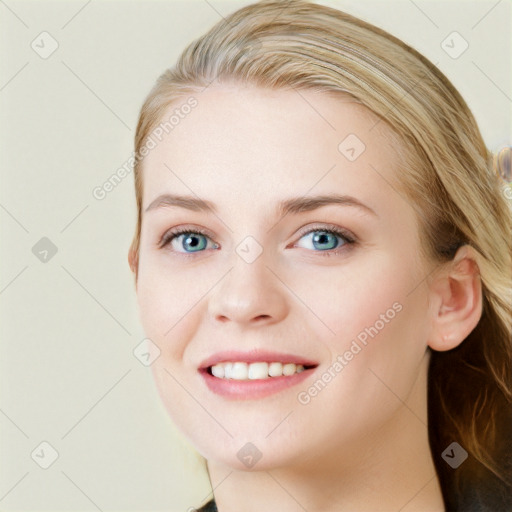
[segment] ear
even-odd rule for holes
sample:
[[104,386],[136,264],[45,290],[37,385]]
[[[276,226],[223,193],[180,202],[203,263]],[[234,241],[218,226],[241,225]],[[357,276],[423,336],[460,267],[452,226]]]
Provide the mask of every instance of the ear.
[[129,266],[132,272],[136,274],[137,273],[138,261],[138,255],[136,251],[134,250],[133,246],[130,246],[128,253],[128,260]]
[[432,281],[429,288],[429,296],[431,328],[428,344],[432,350],[443,351],[452,349],[459,345],[472,331],[478,323],[482,314],[482,291],[479,268],[477,264],[477,254],[471,246],[465,245],[458,250],[453,260],[444,266],[440,273]]

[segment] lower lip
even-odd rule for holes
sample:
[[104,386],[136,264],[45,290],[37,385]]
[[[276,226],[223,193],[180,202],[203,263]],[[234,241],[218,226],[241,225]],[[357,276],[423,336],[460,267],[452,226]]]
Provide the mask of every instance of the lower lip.
[[247,400],[264,398],[277,393],[300,383],[309,377],[316,368],[311,368],[290,376],[272,377],[265,379],[241,380],[217,378],[210,374],[206,369],[200,370],[200,373],[204,379],[208,387],[212,392],[228,399],[237,400]]

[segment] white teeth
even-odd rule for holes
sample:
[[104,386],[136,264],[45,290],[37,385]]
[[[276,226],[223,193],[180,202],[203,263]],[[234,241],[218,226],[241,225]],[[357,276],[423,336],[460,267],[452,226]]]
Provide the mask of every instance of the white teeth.
[[305,369],[303,365],[298,365],[291,363],[283,364],[279,362],[257,362],[248,364],[244,362],[228,362],[224,363],[220,363],[211,367],[211,372],[213,376],[220,378],[238,380],[247,380],[266,379],[270,377],[290,376],[296,373],[301,373]]
[[268,378],[268,363],[264,362],[256,362],[258,363],[253,363],[249,365],[248,376],[249,379],[264,379]]
[[247,379],[248,371],[248,367],[247,363],[241,362],[235,362],[234,364],[233,362],[233,367],[231,375],[231,378],[237,380],[245,380]]
[[288,376],[294,374],[296,371],[296,366],[297,365],[289,363],[291,364],[287,364],[283,365],[283,375]]
[[216,365],[211,368],[212,374],[216,377],[220,378],[224,378],[225,374],[225,367],[222,365]]
[[282,363],[278,362],[274,362],[269,364],[269,376],[274,377],[282,376],[282,367],[283,367]]

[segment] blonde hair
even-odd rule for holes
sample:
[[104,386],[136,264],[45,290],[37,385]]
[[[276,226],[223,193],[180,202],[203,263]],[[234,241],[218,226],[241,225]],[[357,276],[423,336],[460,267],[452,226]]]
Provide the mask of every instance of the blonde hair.
[[[432,352],[429,371],[428,397],[430,445],[447,508],[458,509],[479,499],[495,504],[509,500],[512,483],[508,434],[511,418],[512,387],[511,376],[512,260],[510,206],[505,199],[500,178],[493,168],[493,155],[486,147],[474,118],[465,101],[446,77],[428,60],[408,45],[381,29],[336,9],[300,0],[288,1],[261,1],[242,8],[221,21],[184,50],[176,65],[161,75],[142,106],[135,138],[135,149],[137,155],[169,106],[193,93],[198,93],[214,81],[247,84],[276,89],[294,88],[347,94],[376,114],[395,134],[395,146],[401,157],[397,173],[400,190],[416,208],[422,231],[423,255],[436,263],[450,262],[459,246],[467,244],[475,248],[483,292],[483,313],[479,324],[460,346],[448,352]],[[137,159],[134,171],[138,212],[138,222],[131,248],[136,280],[142,211],[143,159]],[[454,471],[441,459],[441,453],[454,440],[469,452],[469,460]],[[476,486],[476,495],[470,497],[472,486]]]

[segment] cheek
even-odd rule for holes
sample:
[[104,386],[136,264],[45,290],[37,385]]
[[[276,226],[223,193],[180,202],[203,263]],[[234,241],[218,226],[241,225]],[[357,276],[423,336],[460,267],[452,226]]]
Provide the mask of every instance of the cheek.
[[140,319],[146,335],[158,345],[162,351],[167,351],[168,345],[178,349],[177,343],[170,344],[166,340],[173,338],[180,339],[176,335],[182,327],[183,321],[187,319],[187,312],[191,311],[193,295],[192,288],[186,294],[179,276],[167,274],[159,269],[158,264],[149,258],[144,260],[140,267],[137,291],[137,297]]
[[[393,310],[393,304],[403,302],[409,286],[411,288],[412,279],[397,262],[393,254],[381,252],[356,255],[345,265],[340,265],[339,268],[329,267],[315,269],[315,274],[305,279],[303,274],[297,272],[295,277],[290,276],[290,280],[294,279],[296,294],[303,298],[310,310],[330,328],[332,340],[341,339],[350,340],[378,321],[378,329],[382,330],[381,315],[385,315],[385,320],[394,320],[397,306]],[[321,333],[322,326],[319,321],[317,332]],[[324,334],[330,334],[326,327]],[[386,327],[390,323],[386,321]],[[328,335],[323,339],[329,339]]]
[[179,271],[179,266],[159,255],[150,255],[144,259],[140,269],[137,293],[138,306],[141,322],[147,337],[152,339],[160,348],[162,357],[157,360],[159,364],[166,367],[174,367],[182,362],[184,352],[192,339],[205,314],[208,294],[219,279],[217,271],[206,273],[190,268],[185,271]]
[[156,280],[148,279],[147,276],[141,275],[139,279],[137,295],[139,309],[142,325],[147,336],[158,341],[162,340],[167,332],[177,320],[176,316],[178,303],[176,303],[175,296],[168,288],[162,280]]
[[[343,356],[343,371],[345,383],[338,391],[351,393],[365,389],[369,399],[375,399],[377,389],[384,387],[377,377],[381,377],[399,396],[405,395],[414,382],[416,371],[426,349],[426,328],[427,296],[423,286],[416,287],[421,280],[414,265],[406,263],[393,253],[383,253],[367,259],[362,259],[350,268],[350,275],[343,271],[338,274],[332,272],[323,281],[325,294],[321,303],[317,290],[310,298],[312,304],[324,304],[315,311],[331,331],[324,330],[321,339],[330,352],[333,362],[339,355]],[[318,334],[323,326],[319,323]],[[383,393],[390,393],[382,388]]]

